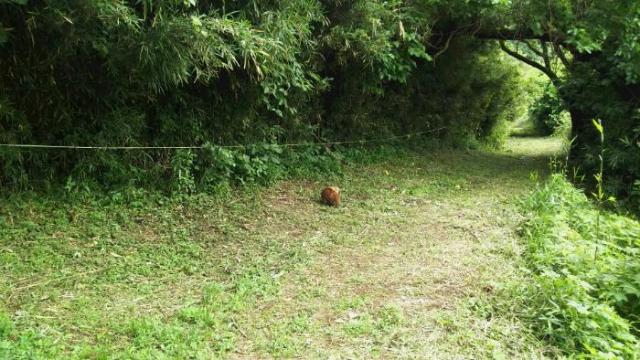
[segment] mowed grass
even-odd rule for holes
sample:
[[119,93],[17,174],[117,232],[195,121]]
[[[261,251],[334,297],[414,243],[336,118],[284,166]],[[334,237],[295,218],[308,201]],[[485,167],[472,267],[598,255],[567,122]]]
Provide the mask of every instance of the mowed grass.
[[[227,197],[195,196],[178,200],[136,191],[95,198],[80,195],[69,201],[24,196],[3,200],[0,209],[0,358],[274,358],[291,357],[314,358],[488,358],[543,357],[554,352],[536,340],[518,320],[487,309],[502,284],[524,275],[516,268],[520,251],[516,232],[520,219],[514,202],[532,187],[531,173],[545,175],[548,159],[561,149],[558,139],[512,138],[505,151],[408,151],[370,163],[348,166],[343,177],[282,182],[269,188],[247,189]],[[343,206],[328,208],[317,201],[322,187],[331,184],[343,188]]]

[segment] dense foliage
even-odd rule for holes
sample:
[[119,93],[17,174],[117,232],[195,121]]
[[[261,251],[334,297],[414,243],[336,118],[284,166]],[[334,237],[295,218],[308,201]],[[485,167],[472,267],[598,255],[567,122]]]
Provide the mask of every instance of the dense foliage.
[[609,135],[605,143],[606,173],[610,179],[609,185],[619,197],[635,200],[640,177],[640,159],[638,118],[640,111],[640,2],[633,0],[607,1],[562,0],[558,1],[532,0],[479,1],[432,1],[426,2],[437,9],[442,19],[435,23],[432,32],[443,36],[465,34],[489,41],[498,41],[505,52],[546,74],[555,87],[564,107],[571,114],[573,144],[571,159],[576,171],[586,175],[589,180],[598,171],[600,150],[599,135],[592,125],[592,120],[601,119]]
[[544,91],[540,97],[535,100],[529,110],[529,116],[538,134],[548,136],[553,134],[557,131],[565,126],[570,120],[568,114],[565,109],[564,105],[558,95],[556,88],[549,84],[544,87]]
[[[468,1],[422,0],[329,0],[211,1],[199,0],[52,0],[48,1],[0,0],[0,142],[87,145],[187,145],[334,140],[374,137],[446,127],[439,135],[462,145],[482,139],[495,144],[504,132],[498,124],[514,117],[515,101],[520,99],[515,67],[504,61],[497,48],[547,74],[565,110],[571,115],[574,141],[571,157],[576,170],[590,176],[598,169],[599,141],[591,120],[600,118],[608,132],[605,155],[610,184],[620,198],[635,200],[640,177],[640,129],[638,125],[640,99],[640,2],[633,0],[587,2],[580,0],[545,1],[541,0]],[[2,187],[29,187],[38,182],[96,179],[104,185],[160,178],[170,173],[173,151],[98,152],[17,150],[1,149]],[[194,153],[196,164],[203,155]]]
[[549,183],[539,188],[522,205],[528,219],[524,227],[526,246],[525,256],[533,272],[534,282],[518,288],[515,295],[524,299],[525,305],[518,310],[532,323],[539,335],[567,353],[577,357],[598,358],[634,358],[640,352],[640,341],[637,336],[640,325],[640,277],[640,261],[638,257],[640,250],[640,223],[629,218],[608,213],[602,213],[589,202],[584,194],[577,190],[560,175],[555,175]]
[[517,68],[500,54],[498,46],[462,35],[452,39],[430,33],[438,8],[401,0],[387,1],[360,0],[353,2],[304,0],[286,1],[185,1],[181,0],[5,1],[0,2],[0,142],[63,145],[124,146],[206,145],[205,149],[189,153],[166,150],[132,151],[103,151],[0,149],[0,186],[27,188],[39,183],[85,183],[90,180],[106,187],[125,183],[142,185],[168,177],[178,178],[178,188],[190,189],[234,173],[237,181],[260,178],[265,159],[274,160],[274,153],[268,145],[227,151],[213,145],[301,142],[374,138],[446,127],[433,135],[466,145],[480,139],[496,145],[504,134],[499,124],[513,117],[513,105],[518,97]]

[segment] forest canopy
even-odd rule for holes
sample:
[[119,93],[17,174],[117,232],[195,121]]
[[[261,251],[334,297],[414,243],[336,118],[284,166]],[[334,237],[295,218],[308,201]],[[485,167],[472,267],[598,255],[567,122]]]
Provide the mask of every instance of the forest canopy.
[[[387,136],[444,128],[433,135],[454,145],[466,145],[477,141],[496,144],[504,134],[504,123],[520,115],[519,101],[526,90],[519,81],[518,68],[507,55],[546,73],[572,120],[572,162],[588,179],[597,167],[601,143],[592,120],[600,119],[605,129],[605,159],[611,192],[634,201],[640,177],[639,83],[640,79],[640,3],[633,0],[602,1],[480,0],[475,1],[413,0],[291,0],[287,1],[107,0],[0,0],[0,143],[113,146],[211,145],[206,154],[187,154],[168,151],[92,152],[0,149],[0,185],[6,188],[29,188],[39,184],[69,180],[90,180],[106,186],[127,183],[141,184],[164,176],[177,163],[191,167],[200,179],[212,165],[207,159],[221,155],[217,145],[230,144],[333,141]],[[247,149],[243,155],[250,161],[263,158],[265,150]]]

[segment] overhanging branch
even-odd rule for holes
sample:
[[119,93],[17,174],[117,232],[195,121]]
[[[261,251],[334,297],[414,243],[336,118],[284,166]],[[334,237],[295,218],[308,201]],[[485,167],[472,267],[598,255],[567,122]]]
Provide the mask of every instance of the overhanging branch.
[[504,40],[500,40],[499,43],[502,50],[509,55],[537,69],[546,74],[552,81],[556,81],[558,78],[556,74],[549,68],[542,64],[530,59],[514,50],[510,49],[506,44]]
[[[436,25],[435,29],[439,30],[441,34],[465,35],[474,37],[478,39],[491,40],[495,40],[499,41],[502,50],[511,56],[541,71],[545,74],[553,81],[557,81],[558,77],[553,70],[553,64],[551,59],[554,54],[558,57],[565,67],[570,67],[570,62],[564,51],[565,48],[576,57],[578,53],[568,44],[566,35],[561,32],[550,30],[543,33],[535,32],[525,27],[521,28],[507,29],[479,23],[474,28],[456,26],[452,23],[447,23],[443,28]],[[516,51],[509,48],[504,41],[518,41],[522,42],[536,55],[543,59],[544,63],[540,63],[521,54]],[[530,41],[538,41],[540,45],[539,49]],[[586,54],[588,56],[594,54]],[[585,54],[578,55],[585,56]]]
[[534,33],[530,30],[526,29],[512,30],[496,30],[494,31],[482,29],[475,34],[476,38],[491,40],[513,41],[518,40],[522,41],[525,40],[540,40],[546,42],[560,43],[564,42],[565,36],[561,34],[551,34],[547,33],[539,34]]
[[487,23],[478,19],[470,23],[464,24],[459,24],[455,22],[442,22],[436,21],[431,31],[444,34],[449,34],[456,31],[460,34],[465,34],[479,39],[492,40],[519,41],[528,40],[541,40],[547,42],[563,44],[566,42],[566,35],[561,32],[550,30],[542,33],[536,32],[525,26],[513,28],[506,28],[496,24]]

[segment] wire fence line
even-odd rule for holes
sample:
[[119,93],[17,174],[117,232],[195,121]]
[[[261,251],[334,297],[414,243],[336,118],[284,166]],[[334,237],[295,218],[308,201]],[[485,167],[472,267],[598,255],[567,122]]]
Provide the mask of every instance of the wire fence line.
[[[35,149],[60,149],[83,150],[157,150],[184,149],[191,150],[207,148],[210,145],[188,146],[87,146],[65,145],[22,144],[1,143],[0,148]],[[416,137],[441,131],[446,129],[446,127],[443,127],[421,132],[400,135],[386,138],[372,139],[366,139],[349,141],[292,143],[274,144],[283,147],[296,147],[320,145],[346,145],[363,144],[380,142],[384,142],[402,139],[409,139]],[[221,148],[244,148],[258,145],[264,143],[256,143],[244,145],[212,145]]]

